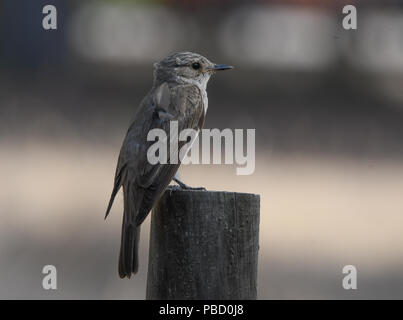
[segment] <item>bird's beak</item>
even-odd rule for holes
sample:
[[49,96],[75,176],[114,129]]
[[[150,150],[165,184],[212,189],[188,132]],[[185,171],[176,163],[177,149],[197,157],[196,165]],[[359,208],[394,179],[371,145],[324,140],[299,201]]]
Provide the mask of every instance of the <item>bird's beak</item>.
[[222,64],[215,64],[213,68],[212,68],[214,71],[218,71],[225,70],[233,69],[233,66]]
[[233,69],[233,66],[231,66],[223,64],[215,64],[210,67],[208,67],[207,71],[213,72],[225,70]]

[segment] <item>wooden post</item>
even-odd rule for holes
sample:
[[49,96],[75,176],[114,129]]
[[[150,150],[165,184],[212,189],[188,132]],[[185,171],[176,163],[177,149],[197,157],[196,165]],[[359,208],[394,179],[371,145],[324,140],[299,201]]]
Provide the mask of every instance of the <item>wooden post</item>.
[[256,299],[257,293],[257,270],[259,241],[260,196],[255,194],[227,192],[185,190],[180,189],[167,189],[153,210],[151,224],[148,274],[146,299]]

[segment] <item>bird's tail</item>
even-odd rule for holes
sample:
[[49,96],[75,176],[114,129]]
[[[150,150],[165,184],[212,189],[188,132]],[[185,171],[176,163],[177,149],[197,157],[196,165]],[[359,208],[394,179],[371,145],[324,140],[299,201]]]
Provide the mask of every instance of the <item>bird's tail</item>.
[[125,221],[125,218],[123,218],[122,232],[120,253],[119,260],[119,276],[122,278],[126,277],[130,278],[132,274],[136,274],[138,270],[138,250],[140,231],[140,226],[136,226],[135,224],[131,224]]
[[130,278],[132,274],[136,274],[138,270],[138,251],[140,232],[140,225],[135,224],[136,210],[137,212],[135,201],[132,194],[130,185],[127,185],[126,188],[124,186],[124,211],[122,227],[121,244],[119,260],[119,276],[122,278],[126,277]]

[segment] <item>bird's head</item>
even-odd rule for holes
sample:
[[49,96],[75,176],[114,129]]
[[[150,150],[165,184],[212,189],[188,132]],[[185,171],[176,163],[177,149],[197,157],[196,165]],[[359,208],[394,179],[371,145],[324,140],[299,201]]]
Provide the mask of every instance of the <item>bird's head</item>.
[[211,75],[218,71],[231,69],[234,67],[226,65],[213,63],[206,58],[199,54],[190,52],[178,52],[180,53],[175,53],[165,58],[160,62],[154,64],[154,76],[157,81],[169,81],[181,83],[188,83],[197,84],[203,87],[205,87]]

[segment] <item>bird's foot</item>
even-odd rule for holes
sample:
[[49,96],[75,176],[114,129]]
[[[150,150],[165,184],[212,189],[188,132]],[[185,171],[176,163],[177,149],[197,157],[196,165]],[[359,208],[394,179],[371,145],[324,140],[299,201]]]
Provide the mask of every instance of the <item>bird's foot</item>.
[[177,178],[173,178],[174,181],[178,184],[181,189],[188,190],[201,190],[206,191],[206,188],[202,187],[191,187],[187,185],[181,181]]

